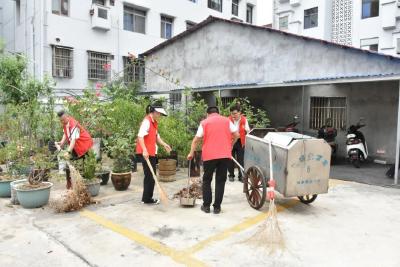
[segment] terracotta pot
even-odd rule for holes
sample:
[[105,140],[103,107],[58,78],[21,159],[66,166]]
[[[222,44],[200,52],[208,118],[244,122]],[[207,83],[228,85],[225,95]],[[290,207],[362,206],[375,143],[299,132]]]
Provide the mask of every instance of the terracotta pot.
[[111,175],[111,179],[115,190],[120,191],[125,191],[129,187],[131,180],[131,172],[123,173],[113,173],[112,171]]

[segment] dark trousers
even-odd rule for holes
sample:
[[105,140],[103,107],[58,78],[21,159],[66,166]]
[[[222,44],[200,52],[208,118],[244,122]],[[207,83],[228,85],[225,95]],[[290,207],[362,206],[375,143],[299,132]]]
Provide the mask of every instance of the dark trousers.
[[[149,167],[146,160],[141,156],[141,158],[143,169],[144,174],[143,191],[142,200],[144,203],[148,203],[152,201],[154,188],[155,182]],[[157,158],[152,156],[149,156],[149,160],[155,173],[156,173],[156,168]]]
[[[70,160],[70,161],[74,161],[81,160],[83,161],[82,166],[83,169],[84,167],[85,159],[89,151],[85,153],[85,154],[80,157],[78,156],[74,150],[73,149],[72,154]],[[70,170],[68,164],[65,167],[66,176],[66,180],[71,180]],[[82,175],[82,171],[84,170],[78,170]]]
[[211,184],[214,172],[216,170],[215,189],[215,198],[213,206],[217,208],[220,208],[223,199],[225,184],[227,176],[227,171],[228,165],[231,160],[227,158],[221,159],[216,159],[203,162],[204,169],[202,189],[203,191],[203,205],[207,207],[211,205],[212,199],[212,195]]
[[[234,145],[232,151],[232,157],[234,157],[238,162],[241,166],[244,166],[244,147],[242,147],[241,140],[239,139]],[[232,159],[229,164],[229,175],[230,177],[234,177],[234,171],[236,164],[235,164]],[[238,177],[240,178],[242,177],[242,173],[238,167],[239,171]]]

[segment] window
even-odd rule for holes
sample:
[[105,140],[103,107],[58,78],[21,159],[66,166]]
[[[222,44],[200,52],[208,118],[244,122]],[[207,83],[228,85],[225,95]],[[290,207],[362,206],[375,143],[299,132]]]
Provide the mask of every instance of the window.
[[362,0],[362,19],[379,16],[379,0]]
[[310,129],[318,129],[325,125],[327,119],[330,118],[332,121],[332,126],[338,129],[345,129],[346,125],[346,97],[311,97],[310,102]]
[[186,30],[187,30],[195,26],[197,24],[195,23],[190,21],[186,21]]
[[360,48],[363,49],[373,51],[378,51],[379,38],[371,38],[367,39],[361,39],[360,42]]
[[181,103],[182,95],[183,94],[179,92],[169,93],[169,102],[172,109],[173,110],[175,110],[180,107]]
[[16,0],[16,21],[17,25],[20,25],[20,13],[21,9],[20,0]]
[[318,27],[318,7],[317,7],[305,10],[304,11],[304,29],[315,28],[313,27]]
[[90,51],[88,51],[88,79],[93,80],[108,80],[110,76],[111,66],[111,55],[109,54],[101,53]]
[[229,107],[230,104],[235,101],[236,97],[221,97],[221,103],[224,108]]
[[105,6],[106,2],[106,0],[92,0],[92,3],[95,4]]
[[165,16],[161,16],[161,38],[168,39],[170,39],[172,36],[173,18],[172,18]]
[[239,6],[239,0],[232,0],[232,14],[236,16],[238,16]]
[[400,55],[400,38],[398,38],[396,39],[397,45],[396,51],[398,55],[399,53]]
[[253,6],[248,4],[247,3],[246,16],[246,22],[252,24],[253,22]]
[[145,33],[146,11],[141,10],[133,8],[134,7],[124,6],[124,30],[141,33],[145,34]]
[[279,20],[279,30],[288,30],[288,16],[283,16],[285,17],[280,17]]
[[210,8],[220,12],[222,12],[222,0],[208,0],[208,8]]
[[68,16],[69,4],[69,0],[52,0],[52,13],[54,14]]
[[145,72],[144,61],[139,59],[132,60],[130,57],[123,57],[123,64],[124,72],[123,70],[124,76],[124,82],[127,83],[137,82],[144,83],[145,79]]
[[73,74],[73,51],[71,48],[58,46],[53,46],[52,49],[52,75],[53,77],[62,78],[72,78]]

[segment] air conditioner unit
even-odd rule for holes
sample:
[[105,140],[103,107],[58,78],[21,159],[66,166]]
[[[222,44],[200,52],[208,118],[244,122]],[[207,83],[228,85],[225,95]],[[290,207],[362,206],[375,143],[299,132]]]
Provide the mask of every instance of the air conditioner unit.
[[107,31],[111,29],[111,24],[110,11],[109,7],[93,4],[90,13],[92,21],[92,28],[94,29],[98,29]]

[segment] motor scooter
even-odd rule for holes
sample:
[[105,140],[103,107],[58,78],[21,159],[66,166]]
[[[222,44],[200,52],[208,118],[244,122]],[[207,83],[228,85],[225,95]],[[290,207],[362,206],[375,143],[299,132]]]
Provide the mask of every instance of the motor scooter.
[[332,119],[328,118],[325,125],[324,125],[318,130],[318,134],[316,138],[323,139],[331,146],[331,162],[336,159],[337,152],[338,148],[338,144],[336,142],[337,130],[332,125]]
[[359,168],[360,168],[360,163],[364,161],[368,158],[368,149],[366,141],[364,136],[360,130],[359,132],[359,129],[367,125],[361,122],[362,119],[359,119],[361,120],[355,125],[351,125],[348,130],[347,134],[346,147],[347,155],[350,161],[353,165],[354,167]]
[[296,114],[293,118],[293,121],[284,127],[278,127],[277,130],[279,132],[294,132],[299,133],[299,131],[296,127],[299,123],[299,118]]

